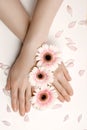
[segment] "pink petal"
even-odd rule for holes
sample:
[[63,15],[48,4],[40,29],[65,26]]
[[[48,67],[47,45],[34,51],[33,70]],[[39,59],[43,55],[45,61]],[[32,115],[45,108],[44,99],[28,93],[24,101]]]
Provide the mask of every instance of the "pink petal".
[[80,76],[83,76],[85,72],[85,70],[79,70],[79,72],[78,72]]
[[69,59],[69,60],[65,62],[67,68],[68,67],[73,67],[74,65],[74,60],[73,59]]
[[78,120],[78,124],[80,122],[82,118],[82,114],[81,113],[78,117],[77,122]]
[[77,43],[71,42],[65,44],[69,47],[75,45]]
[[77,23],[80,25],[87,25],[87,20],[82,20]]
[[74,62],[74,59],[70,59],[66,61],[65,64],[67,64],[71,62]]
[[2,69],[5,69],[9,67],[8,65],[4,65],[3,63]]
[[76,25],[76,21],[73,21],[68,24],[68,28],[72,28]]
[[8,91],[4,88],[3,87],[3,92],[6,96],[10,96],[10,91]]
[[72,16],[73,13],[72,8],[70,5],[67,5],[67,9],[66,7],[68,13]]
[[69,115],[68,114],[64,117],[64,121],[67,121],[69,119]]
[[0,68],[2,68],[3,64],[4,63],[0,63]]
[[57,38],[59,38],[63,32],[63,30],[59,31],[55,34],[56,39]]
[[73,40],[71,38],[67,37],[65,38],[68,42],[73,43]]
[[66,45],[68,46],[67,47],[73,51],[76,51],[77,49],[78,48],[70,43]]
[[62,104],[58,104],[54,105],[52,109],[57,109],[62,107]]
[[24,118],[24,121],[28,122],[29,120],[29,116],[27,114]]
[[4,74],[7,76],[9,72],[10,68],[11,67],[7,67],[4,71]]
[[4,125],[9,126],[11,125],[11,123],[5,120],[3,121],[2,121]]
[[75,63],[71,62],[67,64],[67,67],[73,67],[75,65],[73,64]]
[[7,105],[7,112],[11,112],[11,110],[8,104]]

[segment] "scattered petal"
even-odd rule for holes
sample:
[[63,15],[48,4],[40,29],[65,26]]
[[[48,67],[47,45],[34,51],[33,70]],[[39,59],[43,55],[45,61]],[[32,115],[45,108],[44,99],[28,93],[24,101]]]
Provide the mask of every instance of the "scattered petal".
[[10,68],[11,67],[7,67],[4,71],[4,74],[7,76],[9,72]]
[[73,13],[72,8],[70,5],[67,5],[67,9],[66,7],[68,13],[69,13],[71,17]]
[[68,46],[72,46],[77,44],[70,38],[68,37],[64,38],[69,42],[65,44]]
[[3,92],[6,96],[10,96],[10,91],[9,91],[4,88],[3,87]]
[[68,42],[73,43],[73,40],[71,38],[67,37],[65,38]]
[[74,59],[70,59],[66,61],[65,64],[67,64],[71,62],[74,62]]
[[82,118],[82,114],[81,113],[78,117],[77,122],[78,120],[78,124],[80,122]]
[[7,112],[11,112],[11,110],[8,104],[7,105]]
[[0,68],[2,68],[3,64],[4,63],[0,63]]
[[68,28],[72,28],[76,25],[76,21],[73,21],[68,24]]
[[57,104],[53,106],[52,109],[57,109],[62,107],[62,104]]
[[25,114],[24,121],[28,122],[29,121],[29,117],[30,116],[26,115]]
[[69,115],[67,114],[64,118],[63,122],[64,121],[67,121],[69,119]]
[[79,72],[78,72],[80,76],[83,76],[85,72],[85,70],[79,70]]
[[68,67],[73,67],[74,65],[74,60],[73,59],[69,59],[69,60],[65,62],[67,68]]
[[1,122],[3,123],[3,124],[7,126],[10,126],[11,124],[11,123],[5,120]]
[[56,38],[59,38],[63,32],[63,30],[59,30],[61,31],[58,31],[55,35]]
[[8,65],[3,64],[2,69],[5,69],[9,67]]
[[71,62],[67,64],[67,67],[73,67],[75,65],[73,64],[75,63]]
[[73,42],[69,42],[65,44],[68,46],[71,46],[77,44]]
[[80,25],[87,25],[87,20],[82,20],[77,23]]
[[67,47],[73,51],[76,51],[77,49],[77,47],[73,45],[71,44],[73,43],[69,43],[68,42]]

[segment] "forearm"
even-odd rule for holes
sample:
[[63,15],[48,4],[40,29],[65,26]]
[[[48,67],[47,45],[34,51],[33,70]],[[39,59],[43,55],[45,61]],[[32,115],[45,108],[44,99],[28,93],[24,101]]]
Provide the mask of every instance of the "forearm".
[[63,0],[38,0],[34,13],[32,20],[32,22],[29,29],[26,39],[24,43],[25,44],[29,43],[29,44],[35,41],[42,43],[43,41],[47,39],[50,27],[57,12]]
[[18,37],[22,42],[26,34],[27,29],[29,24],[30,18],[25,10],[19,0],[0,0],[0,18],[8,27],[8,29],[9,27],[11,31],[16,34],[17,38]]
[[[31,60],[30,67],[32,67],[34,62],[34,58],[38,47],[41,46],[42,43],[47,40],[48,35],[50,27],[55,16],[57,11],[59,8],[63,0],[38,0],[34,13],[31,24],[30,25],[27,35],[24,42],[20,56],[21,58],[21,55],[23,59],[23,56],[28,58],[27,61],[29,61],[29,58]],[[26,65],[27,67],[27,64]],[[29,64],[28,65],[29,67]]]

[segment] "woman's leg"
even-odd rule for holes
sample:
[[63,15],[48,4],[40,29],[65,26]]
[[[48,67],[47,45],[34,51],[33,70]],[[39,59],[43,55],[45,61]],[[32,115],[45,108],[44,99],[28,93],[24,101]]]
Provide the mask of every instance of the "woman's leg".
[[30,17],[25,10],[20,2],[20,0],[0,0],[0,18],[10,29],[21,41],[23,41],[27,31],[29,24],[29,23],[31,19]]

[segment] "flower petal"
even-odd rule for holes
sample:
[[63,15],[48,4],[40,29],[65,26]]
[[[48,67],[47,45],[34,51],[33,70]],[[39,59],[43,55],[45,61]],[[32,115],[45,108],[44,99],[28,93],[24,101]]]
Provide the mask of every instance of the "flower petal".
[[87,20],[82,20],[77,23],[80,25],[86,25],[87,27]]
[[11,110],[8,104],[7,105],[7,112],[11,112]]
[[76,21],[73,21],[68,24],[68,28],[72,28],[76,25]]
[[10,126],[11,124],[9,121],[3,120],[2,123],[7,126]]
[[81,113],[78,117],[77,122],[78,120],[78,124],[80,122],[82,118],[82,114]]
[[64,120],[64,122],[68,120],[69,119],[69,115],[67,115],[69,114],[65,115]]
[[4,88],[3,87],[3,92],[6,96],[10,96],[10,91],[9,91]]
[[73,14],[72,7],[69,5],[67,5],[67,9],[66,7],[68,13],[69,13],[71,17]]
[[68,42],[67,47],[73,51],[76,51],[77,49],[77,47],[73,45],[71,44],[73,43],[69,43]]
[[24,121],[28,122],[29,121],[29,117],[30,116],[26,115],[25,114]]
[[53,109],[57,109],[62,107],[62,104],[56,104],[51,108]]
[[74,59],[70,59],[65,62],[67,68],[68,67],[73,67],[74,65]]
[[85,70],[79,70],[79,72],[78,72],[80,76],[83,76],[85,72]]
[[63,31],[64,30],[61,30],[59,31],[55,34],[56,39],[57,38],[58,38],[62,35]]

